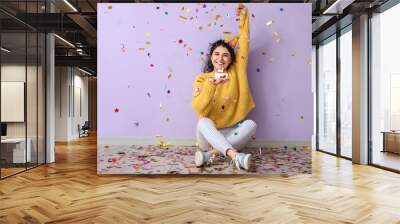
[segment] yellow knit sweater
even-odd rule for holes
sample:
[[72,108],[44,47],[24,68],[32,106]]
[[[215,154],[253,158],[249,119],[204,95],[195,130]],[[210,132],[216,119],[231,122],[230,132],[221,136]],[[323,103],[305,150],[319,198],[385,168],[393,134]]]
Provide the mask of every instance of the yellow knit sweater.
[[250,90],[247,77],[248,52],[249,48],[249,19],[247,10],[246,8],[242,10],[240,17],[240,27],[238,45],[236,56],[236,62],[232,65],[230,67],[228,71],[229,80],[216,85],[208,82],[207,78],[214,78],[214,72],[207,73],[203,73],[197,76],[194,82],[194,92],[192,102],[192,106],[199,116],[200,117],[207,117],[213,121],[217,128],[224,128],[232,126],[244,119],[247,115],[255,106]]

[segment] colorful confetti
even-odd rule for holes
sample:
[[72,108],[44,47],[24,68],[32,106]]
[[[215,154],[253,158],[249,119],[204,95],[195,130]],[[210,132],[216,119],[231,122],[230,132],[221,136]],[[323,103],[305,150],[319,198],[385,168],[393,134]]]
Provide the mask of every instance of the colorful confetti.
[[154,67],[154,64],[150,64],[150,67]]
[[274,22],[275,21],[271,20],[267,22],[266,25],[267,26],[269,27],[272,26],[272,25]]
[[257,68],[256,71],[259,72],[260,72],[260,68]]
[[146,36],[150,36],[150,32],[146,32],[145,34]]
[[178,17],[184,20],[187,20],[187,17],[183,16],[180,16]]
[[[252,174],[261,175],[278,174],[286,176],[290,176],[298,174],[310,174],[312,169],[311,160],[311,152],[308,146],[300,146],[296,148],[298,150],[286,150],[281,147],[274,148],[262,147],[256,147],[243,149],[248,153],[252,154],[251,161],[252,166],[250,170],[236,170],[224,156],[217,156],[212,166],[195,167],[194,160],[195,152],[200,150],[198,142],[195,146],[174,146],[162,138],[156,140],[157,144],[145,146],[135,145],[113,145],[105,150],[105,146],[101,147],[99,155],[99,161],[105,161],[98,164],[102,174]],[[125,155],[120,153],[125,151]]]
[[118,108],[114,108],[114,112],[117,113],[121,110]]
[[291,54],[291,56],[296,56],[297,52],[296,51],[292,51]]

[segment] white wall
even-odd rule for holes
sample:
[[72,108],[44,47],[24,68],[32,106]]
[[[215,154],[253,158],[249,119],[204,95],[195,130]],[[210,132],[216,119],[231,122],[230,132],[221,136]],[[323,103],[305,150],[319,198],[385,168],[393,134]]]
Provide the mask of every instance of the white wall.
[[83,125],[84,122],[88,120],[88,77],[75,68],[69,67],[56,67],[56,77],[55,108],[55,118],[56,122],[55,141],[67,141],[79,138],[78,137],[78,124]]

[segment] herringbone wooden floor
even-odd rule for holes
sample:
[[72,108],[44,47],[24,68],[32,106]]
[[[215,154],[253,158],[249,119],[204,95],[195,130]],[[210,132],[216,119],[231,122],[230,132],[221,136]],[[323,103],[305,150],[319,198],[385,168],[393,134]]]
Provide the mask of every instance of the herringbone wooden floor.
[[211,223],[361,223],[400,223],[400,175],[375,168],[366,166],[352,165],[350,161],[340,159],[318,152],[313,153],[313,174],[288,177],[272,176],[265,177],[233,176],[229,177],[201,176],[150,176],[146,177],[130,176],[97,176],[96,171],[96,142],[94,136],[66,144],[57,144],[56,151],[57,163],[40,167],[7,179],[0,181],[0,223]]

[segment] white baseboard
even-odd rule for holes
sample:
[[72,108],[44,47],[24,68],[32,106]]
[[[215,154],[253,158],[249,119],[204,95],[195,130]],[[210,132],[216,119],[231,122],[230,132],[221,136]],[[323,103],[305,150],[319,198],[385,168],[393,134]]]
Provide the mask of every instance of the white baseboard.
[[[166,144],[178,145],[185,146],[196,146],[196,139],[162,139],[161,137],[157,139],[155,138],[151,139],[147,138],[127,138],[129,137],[123,138],[102,138],[98,137],[97,141],[97,145],[101,147],[107,145],[158,145],[162,142]],[[311,141],[291,140],[253,140],[255,141],[250,141],[249,146],[254,147],[281,147],[285,146],[289,147],[300,147],[304,146],[311,147]]]

